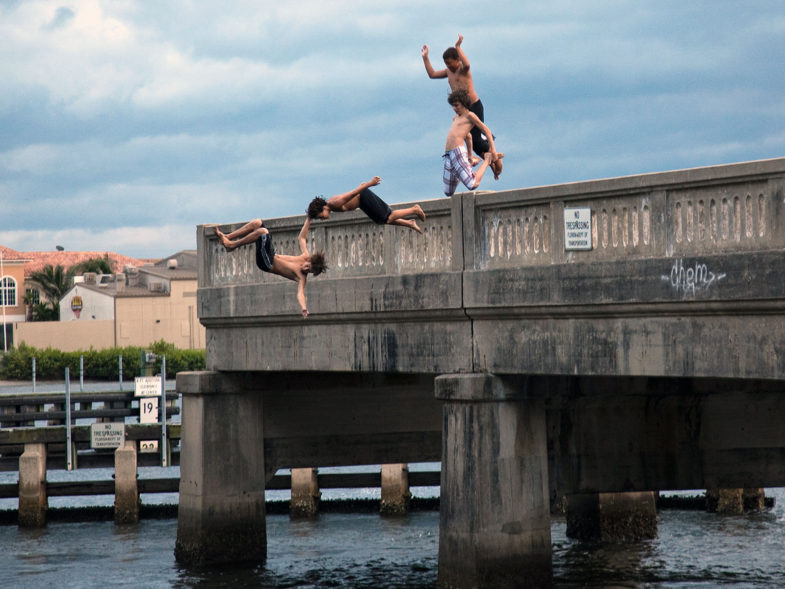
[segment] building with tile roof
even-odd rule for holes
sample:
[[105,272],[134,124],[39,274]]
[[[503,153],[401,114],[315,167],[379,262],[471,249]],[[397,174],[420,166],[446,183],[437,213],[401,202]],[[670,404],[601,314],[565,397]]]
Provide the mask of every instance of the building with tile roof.
[[60,322],[33,322],[15,325],[14,340],[40,348],[49,346],[66,351],[94,348],[145,346],[162,339],[180,348],[204,348],[205,332],[196,315],[197,257],[195,250],[185,250],[154,262],[127,259],[137,264],[124,264],[123,271],[112,274],[86,273],[75,278],[74,285],[65,294],[60,302]]

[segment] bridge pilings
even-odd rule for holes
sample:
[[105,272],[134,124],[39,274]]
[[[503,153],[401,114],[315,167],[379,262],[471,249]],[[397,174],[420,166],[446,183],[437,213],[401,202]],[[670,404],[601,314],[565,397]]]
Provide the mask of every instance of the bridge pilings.
[[312,518],[318,515],[319,504],[321,496],[318,483],[318,468],[310,467],[308,468],[295,468],[291,469],[291,478],[290,517],[294,519],[305,518]]
[[181,435],[181,476],[179,492],[178,528],[174,557],[183,564],[202,565],[236,562],[262,562],[266,557],[265,482],[262,398],[253,391],[231,390],[230,381],[213,372],[191,373],[186,382],[188,386],[178,387],[183,396],[183,425]]
[[499,377],[488,374],[452,374],[435,378],[436,397],[443,402],[443,441],[438,578],[439,585],[445,587],[520,587],[524,579],[527,587],[548,587],[552,581],[552,555],[548,490],[548,466],[545,405],[541,399],[525,397]]
[[46,488],[46,468],[47,452],[45,443],[31,443],[25,445],[25,449],[19,460],[19,527],[45,527],[48,504]]
[[654,491],[643,492],[570,494],[566,496],[566,536],[585,541],[622,541],[633,542],[657,537],[657,517]]
[[115,450],[115,489],[114,518],[116,523],[121,524],[135,523],[139,522],[140,504],[140,499],[137,474],[138,458],[135,440],[126,440],[125,444]]

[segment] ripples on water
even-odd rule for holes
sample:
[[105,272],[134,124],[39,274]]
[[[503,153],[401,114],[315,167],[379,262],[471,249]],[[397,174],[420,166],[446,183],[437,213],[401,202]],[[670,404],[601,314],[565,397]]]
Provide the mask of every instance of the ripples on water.
[[[0,578],[2,587],[99,587],[108,586],[193,588],[245,587],[308,588],[341,587],[374,588],[433,588],[436,583],[438,556],[438,512],[415,512],[399,519],[364,513],[341,514],[325,513],[314,521],[292,521],[285,515],[268,515],[268,557],[266,565],[200,570],[177,566],[173,556],[177,520],[145,520],[134,526],[115,526],[112,522],[52,523],[42,530],[20,530],[15,526],[0,526]],[[755,589],[785,587],[785,568],[782,555],[785,544],[784,490],[769,490],[777,499],[777,507],[771,512],[742,516],[720,516],[697,511],[661,510],[659,517],[659,536],[651,541],[624,544],[575,542],[566,538],[564,518],[555,518],[552,527],[554,574],[557,587],[707,588],[720,586]]]

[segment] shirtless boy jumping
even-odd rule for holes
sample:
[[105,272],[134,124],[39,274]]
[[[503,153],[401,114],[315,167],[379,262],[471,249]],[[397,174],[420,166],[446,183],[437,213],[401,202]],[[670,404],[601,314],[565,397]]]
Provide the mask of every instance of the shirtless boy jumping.
[[[435,71],[429,59],[429,49],[427,45],[423,46],[421,52],[426,72],[431,79],[447,78],[451,91],[465,90],[469,100],[469,110],[478,116],[480,121],[484,122],[484,107],[474,87],[469,61],[462,49],[463,36],[459,35],[455,46],[444,51],[443,58],[446,68]],[[489,135],[483,136],[481,129],[475,126],[471,132],[471,136],[474,150],[480,158],[484,158],[489,149]],[[497,180],[502,170],[501,153],[500,157],[490,164]]]
[[[502,154],[496,153],[493,137],[488,127],[472,112],[468,112],[469,98],[465,90],[458,90],[451,93],[448,97],[448,101],[456,113],[446,139],[443,178],[445,195],[450,196],[455,192],[459,180],[470,190],[475,190],[479,185],[488,166],[492,165],[494,161],[501,161]],[[466,137],[474,126],[478,128],[488,137],[489,149],[485,153],[482,163],[475,174],[472,168],[464,142]]]
[[307,209],[307,214],[310,219],[328,219],[331,212],[342,212],[354,210],[360,208],[373,221],[378,224],[394,224],[406,226],[422,234],[421,229],[414,220],[404,218],[411,216],[417,216],[421,220],[425,220],[426,216],[419,204],[403,209],[393,210],[369,188],[378,185],[381,181],[380,176],[375,176],[369,181],[363,183],[351,191],[331,197],[325,201],[322,197],[317,197],[312,200]]
[[260,219],[254,219],[242,227],[226,235],[215,226],[215,233],[228,253],[243,245],[256,242],[256,264],[263,271],[273,273],[298,283],[297,299],[301,307],[303,318],[307,318],[309,314],[306,303],[305,289],[308,272],[316,276],[327,270],[323,250],[310,255],[307,248],[306,239],[311,219],[307,218],[298,236],[298,240],[301,251],[301,255],[287,255],[275,253],[271,237],[268,230]]

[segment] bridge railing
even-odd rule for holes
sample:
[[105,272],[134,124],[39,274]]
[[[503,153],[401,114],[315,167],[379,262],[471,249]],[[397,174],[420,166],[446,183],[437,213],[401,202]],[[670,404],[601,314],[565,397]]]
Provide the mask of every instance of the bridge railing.
[[[780,249],[785,247],[785,208],[783,202],[785,158],[736,164],[493,193],[465,195],[463,230],[467,269],[539,266],[562,263],[742,252]],[[566,207],[589,208],[591,213],[592,250],[564,251],[564,211]]]
[[[785,158],[760,161],[499,192],[459,193],[453,197],[422,202],[429,219],[422,223],[424,235],[399,227],[374,225],[361,211],[333,215],[330,220],[312,222],[308,249],[326,251],[330,278],[552,265],[563,263],[769,250],[785,248]],[[199,252],[202,257],[201,288],[273,282],[278,278],[259,271],[254,262],[254,247],[248,246],[231,253],[224,252],[210,226],[199,226]],[[590,208],[592,249],[584,251],[564,251],[564,208]],[[265,220],[278,253],[298,254],[297,237],[305,216]],[[242,222],[222,226],[226,232],[240,227]]]
[[[325,250],[329,268],[327,276],[331,278],[384,275],[394,275],[460,269],[462,261],[460,257],[461,243],[454,235],[455,224],[460,222],[459,203],[443,199],[421,203],[428,217],[422,235],[402,227],[375,224],[359,211],[335,215],[328,221],[312,220],[308,241],[309,251]],[[249,245],[227,254],[215,236],[213,225],[198,227],[200,245],[199,249],[203,270],[200,274],[200,287],[214,287],[275,282],[280,279],[258,269],[255,263],[255,248]],[[263,220],[269,230],[277,253],[295,255],[300,254],[297,238],[305,218],[302,216]],[[221,225],[223,232],[230,232],[242,226],[242,222]],[[410,205],[397,205],[392,208],[400,208]]]

